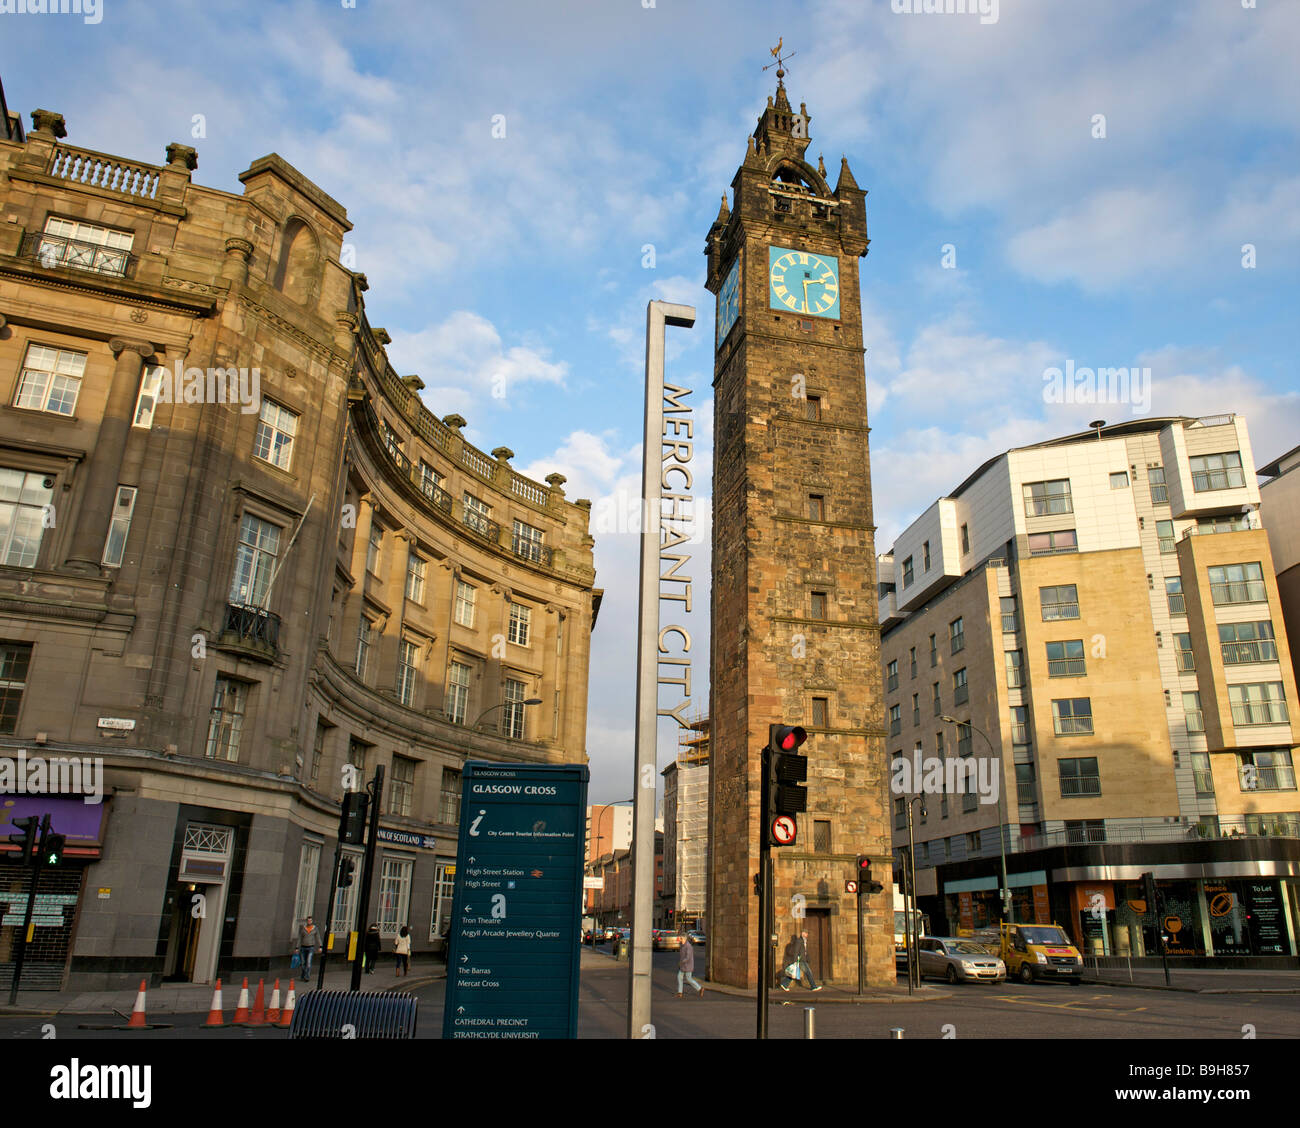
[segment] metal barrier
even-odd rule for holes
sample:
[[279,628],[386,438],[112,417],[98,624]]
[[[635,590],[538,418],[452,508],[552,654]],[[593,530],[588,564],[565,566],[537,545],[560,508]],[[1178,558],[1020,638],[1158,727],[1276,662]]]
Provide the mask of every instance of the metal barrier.
[[297,999],[289,1032],[290,1038],[326,1039],[411,1039],[415,1037],[418,1000],[414,995],[404,992],[358,992],[334,990],[310,991]]

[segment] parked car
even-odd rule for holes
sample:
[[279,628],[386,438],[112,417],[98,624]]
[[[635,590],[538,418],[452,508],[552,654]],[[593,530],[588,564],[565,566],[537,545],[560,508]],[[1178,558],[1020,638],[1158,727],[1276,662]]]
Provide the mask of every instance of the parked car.
[[685,938],[683,933],[662,929],[652,930],[652,950],[678,950],[683,946]]
[[992,955],[982,946],[969,939],[953,937],[922,937],[919,944],[919,962],[922,979],[927,976],[944,978],[951,984],[967,981],[982,981],[1005,982],[1007,972],[1005,963],[1000,957]]
[[704,932],[696,930],[692,930],[687,933],[687,937],[689,938],[692,945],[699,947],[706,946],[707,940]]
[[603,931],[603,941],[609,941],[614,939],[619,935],[620,929],[613,925],[609,926],[606,926]]

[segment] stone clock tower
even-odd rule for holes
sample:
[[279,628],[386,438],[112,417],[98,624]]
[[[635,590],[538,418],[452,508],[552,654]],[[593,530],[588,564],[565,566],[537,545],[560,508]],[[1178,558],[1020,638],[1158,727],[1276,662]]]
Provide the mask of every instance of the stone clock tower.
[[[815,168],[803,159],[809,140],[807,107],[793,112],[778,69],[778,86],[749,141],[747,153],[707,239],[708,289],[717,295],[711,686],[711,864],[708,916],[710,976],[720,982],[753,988],[757,981],[758,901],[754,891],[760,829],[760,755],[770,723],[800,724],[808,730],[808,811],[798,817],[798,843],[773,850],[777,965],[791,936],[807,930],[810,962],[821,980],[856,984],[858,963],[857,899],[844,891],[859,853],[873,857],[872,877],[889,888],[891,880],[889,814],[858,262],[868,249],[864,196],[844,160],[832,191],[820,158]],[[891,902],[887,891],[864,902],[868,983],[894,983]]]

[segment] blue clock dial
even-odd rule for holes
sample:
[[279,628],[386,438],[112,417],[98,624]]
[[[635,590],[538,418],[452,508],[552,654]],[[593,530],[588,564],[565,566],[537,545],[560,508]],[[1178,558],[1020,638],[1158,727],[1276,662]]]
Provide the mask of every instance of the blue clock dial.
[[773,246],[769,248],[769,295],[771,308],[813,316],[836,319],[840,317],[839,273],[838,258]]
[[738,317],[740,302],[740,259],[738,255],[718,294],[717,304],[716,335],[715,347],[720,346]]

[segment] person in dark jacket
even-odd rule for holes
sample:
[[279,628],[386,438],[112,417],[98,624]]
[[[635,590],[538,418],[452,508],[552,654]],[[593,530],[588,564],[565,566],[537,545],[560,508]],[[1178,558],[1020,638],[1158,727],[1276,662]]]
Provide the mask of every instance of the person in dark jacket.
[[299,980],[305,982],[310,976],[312,957],[321,949],[320,931],[315,925],[312,917],[308,916],[303,925],[299,927],[298,942],[300,957]]
[[363,945],[364,961],[363,965],[366,973],[370,974],[374,972],[376,962],[380,957],[382,946],[378,923],[372,923],[369,927],[365,936]]
[[679,966],[677,974],[678,998],[683,998],[684,979],[697,989],[700,998],[704,993],[704,987],[693,978],[694,962],[694,950],[688,936],[684,941],[679,952]]
[[822,989],[814,980],[808,960],[807,932],[803,931],[792,940],[786,951],[787,962],[783,973],[779,980],[780,989],[788,992],[790,983],[796,979],[803,983],[810,991],[818,991]]

